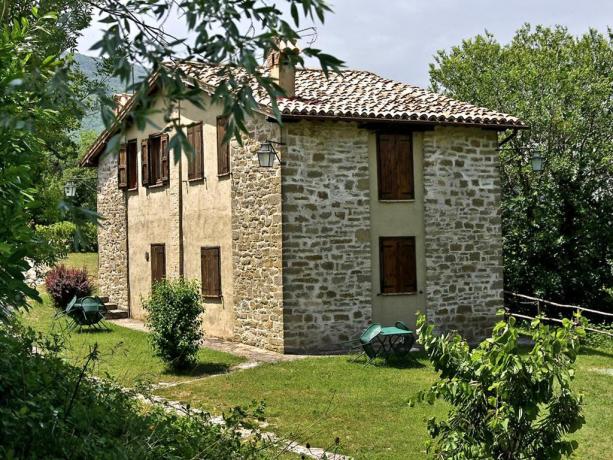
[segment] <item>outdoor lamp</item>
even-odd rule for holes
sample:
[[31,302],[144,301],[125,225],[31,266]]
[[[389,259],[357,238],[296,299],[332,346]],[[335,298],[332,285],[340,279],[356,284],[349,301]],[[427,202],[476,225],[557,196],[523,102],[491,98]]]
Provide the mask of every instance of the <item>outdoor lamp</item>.
[[76,194],[76,185],[74,181],[67,181],[64,187],[64,192],[66,197],[74,197]]
[[534,172],[538,172],[542,171],[543,167],[543,163],[544,161],[542,156],[539,151],[533,151],[532,155],[531,156],[531,163],[532,169]]
[[284,163],[280,159],[272,143],[279,145],[285,145],[282,143],[266,140],[260,144],[260,147],[257,153],[260,167],[271,168],[274,164],[274,159],[276,158],[282,166]]

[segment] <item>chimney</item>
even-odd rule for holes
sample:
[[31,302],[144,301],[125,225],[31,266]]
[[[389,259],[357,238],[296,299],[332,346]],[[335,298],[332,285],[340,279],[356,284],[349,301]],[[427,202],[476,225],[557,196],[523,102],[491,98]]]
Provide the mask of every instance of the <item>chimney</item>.
[[132,96],[131,94],[123,93],[118,93],[113,95],[114,110],[114,114],[116,115],[120,112],[131,97]]
[[289,61],[288,54],[298,54],[300,50],[294,43],[281,42],[279,45],[279,50],[273,50],[268,53],[266,60],[266,66],[268,67],[271,76],[276,82],[286,93],[286,97],[291,98],[295,97],[295,68]]

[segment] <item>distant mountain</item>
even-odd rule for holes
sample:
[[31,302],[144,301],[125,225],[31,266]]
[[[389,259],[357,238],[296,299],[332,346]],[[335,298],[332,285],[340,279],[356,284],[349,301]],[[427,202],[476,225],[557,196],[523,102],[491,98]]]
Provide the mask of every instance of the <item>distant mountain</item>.
[[[101,59],[77,53],[74,60],[87,78],[103,81],[108,91],[109,95],[126,92],[126,88],[117,77],[112,78],[99,73],[98,64]],[[81,130],[92,130],[98,133],[104,129],[104,125],[100,115],[99,109],[97,107],[90,112],[86,114],[83,119],[81,125]],[[138,65],[134,65],[134,78],[137,82],[146,75],[146,70]]]

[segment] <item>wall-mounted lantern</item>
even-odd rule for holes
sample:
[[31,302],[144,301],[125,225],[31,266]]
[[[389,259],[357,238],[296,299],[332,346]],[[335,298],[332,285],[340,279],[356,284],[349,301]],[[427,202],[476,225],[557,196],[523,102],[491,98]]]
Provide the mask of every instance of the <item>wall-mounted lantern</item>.
[[273,166],[275,158],[277,159],[280,165],[284,165],[285,163],[281,161],[273,144],[280,145],[286,145],[283,143],[267,140],[260,144],[260,147],[257,153],[258,157],[259,166],[262,167],[269,168]]
[[66,197],[74,197],[76,194],[76,185],[74,181],[67,181],[64,187],[64,192]]

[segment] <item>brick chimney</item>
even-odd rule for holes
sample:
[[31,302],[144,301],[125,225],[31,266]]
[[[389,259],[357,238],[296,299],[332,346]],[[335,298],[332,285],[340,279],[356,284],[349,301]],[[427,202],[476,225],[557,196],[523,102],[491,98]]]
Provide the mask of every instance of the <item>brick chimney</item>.
[[279,46],[279,50],[273,50],[269,52],[266,58],[266,65],[270,72],[271,76],[286,93],[286,97],[291,98],[295,97],[295,70],[294,66],[290,64],[287,55],[291,53],[296,55],[300,51],[296,44],[284,42],[281,42]]

